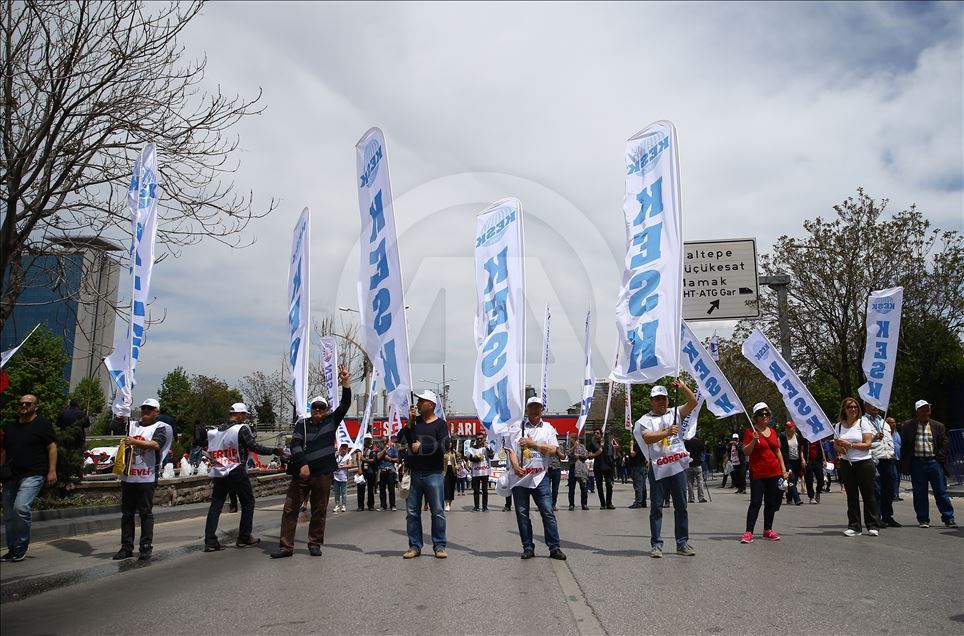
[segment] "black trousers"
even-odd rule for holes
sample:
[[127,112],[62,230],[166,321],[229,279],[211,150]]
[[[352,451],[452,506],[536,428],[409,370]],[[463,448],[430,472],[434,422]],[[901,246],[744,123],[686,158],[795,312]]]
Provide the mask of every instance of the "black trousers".
[[746,472],[745,468],[742,464],[733,466],[733,472],[731,473],[732,479],[732,485],[739,491],[745,491],[746,487]]
[[746,526],[746,531],[752,533],[762,504],[764,508],[764,531],[772,529],[775,513],[779,508],[782,501],[783,493],[779,488],[778,484],[780,476],[751,480],[750,485],[751,493],[750,504],[747,511]]
[[581,491],[581,505],[584,507],[588,506],[588,495],[586,479],[577,478],[573,476],[570,476],[568,482],[568,495],[569,505],[574,507],[575,488],[578,483]]
[[561,468],[548,468],[548,476],[550,480],[551,498],[553,509],[557,506],[558,497],[561,480]]
[[357,485],[357,498],[358,510],[365,509],[366,497],[367,492],[367,506],[369,510],[373,510],[375,501],[374,496],[377,483],[377,475],[373,474],[364,473],[365,482]]
[[816,478],[817,487],[816,492],[818,495],[824,488],[824,469],[822,461],[818,459],[808,461],[806,467],[806,490],[809,499],[814,499],[815,495],[814,486],[814,478]]
[[205,527],[205,536],[204,540],[206,545],[214,545],[218,543],[217,533],[218,523],[226,499],[231,494],[240,501],[241,516],[237,541],[247,541],[251,536],[255,503],[255,499],[248,475],[244,466],[239,466],[233,470],[225,477],[212,479],[212,496]]
[[152,550],[154,522],[152,510],[154,494],[156,483],[135,483],[121,482],[121,540],[122,548],[133,553],[134,541],[134,518],[136,512],[140,518],[141,535],[139,548],[142,553]]
[[848,528],[861,533],[861,522],[860,499],[863,499],[863,519],[867,529],[880,529],[879,511],[875,494],[875,481],[876,469],[872,458],[853,462],[842,460],[838,461],[841,478],[846,490],[848,523]]
[[481,476],[479,477],[472,477],[472,483],[474,506],[475,509],[479,509],[480,495],[481,494],[482,507],[488,509],[488,488],[489,476]]
[[595,470],[595,478],[596,488],[601,507],[606,507],[612,505],[612,495],[614,475],[612,470],[605,471],[601,470]]
[[379,474],[379,493],[380,505],[383,509],[390,506],[393,509],[396,505],[396,493],[395,493],[397,478],[397,473],[393,470],[382,470]]

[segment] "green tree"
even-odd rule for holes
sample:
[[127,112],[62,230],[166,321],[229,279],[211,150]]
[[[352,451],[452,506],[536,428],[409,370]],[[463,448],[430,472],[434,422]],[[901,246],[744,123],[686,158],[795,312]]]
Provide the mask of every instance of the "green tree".
[[[859,188],[856,195],[833,207],[835,216],[828,220],[820,216],[804,222],[801,237],[780,236],[771,254],[762,256],[761,265],[764,274],[786,273],[791,276],[788,297],[793,366],[809,385],[820,373],[836,382],[836,401],[854,395],[864,380],[862,365],[866,334],[865,317],[867,297],[871,291],[898,286],[904,287],[904,305],[896,369],[913,369],[919,376],[918,384],[929,388],[953,382],[959,366],[954,360],[938,365],[937,360],[946,354],[947,348],[927,346],[928,335],[936,329],[959,341],[964,328],[964,239],[958,231],[935,229],[914,205],[888,218],[884,215],[888,200],[876,201]],[[776,301],[774,292],[764,290],[760,300],[769,335],[776,338]],[[938,418],[950,396],[932,396]],[[820,401],[826,407],[827,395]]]
[[184,424],[188,424],[192,427],[197,424],[208,426],[221,422],[227,419],[231,404],[242,401],[242,397],[239,391],[232,389],[221,379],[202,375],[193,375],[190,384],[191,389],[187,412],[181,422],[181,430],[187,434],[188,430],[184,428]]
[[274,411],[273,404],[270,398],[265,397],[262,402],[254,406],[258,424],[273,425],[276,423],[276,416]]
[[99,377],[92,378],[83,378],[69,395],[69,398],[77,401],[81,409],[83,409],[92,420],[106,408],[106,401]]
[[10,361],[4,369],[9,374],[10,384],[0,396],[0,414],[4,423],[18,417],[18,398],[24,394],[34,394],[38,399],[38,414],[54,423],[58,413],[66,406],[66,400],[69,384],[65,376],[65,369],[69,359],[63,341],[52,333],[46,326],[42,325],[32,335]]
[[158,391],[161,413],[172,416],[179,425],[186,419],[192,400],[192,391],[191,382],[183,367],[179,366],[164,376]]

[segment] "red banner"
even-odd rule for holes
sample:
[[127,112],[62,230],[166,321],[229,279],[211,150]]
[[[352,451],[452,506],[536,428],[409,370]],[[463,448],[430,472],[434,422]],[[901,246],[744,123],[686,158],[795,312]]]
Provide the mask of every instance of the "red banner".
[[[471,437],[484,430],[477,417],[463,417],[453,416],[448,421],[450,433],[453,437]],[[568,433],[574,435],[576,434],[576,425],[577,417],[565,415],[545,418],[556,430],[560,437],[564,436]],[[385,423],[389,420],[385,418],[373,418],[372,433],[375,438],[382,437]],[[345,418],[344,422],[352,439],[358,434],[359,418]]]

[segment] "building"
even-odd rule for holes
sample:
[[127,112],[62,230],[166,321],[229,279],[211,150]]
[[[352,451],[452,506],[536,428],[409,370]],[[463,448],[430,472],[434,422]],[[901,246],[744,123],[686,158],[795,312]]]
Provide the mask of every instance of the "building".
[[106,396],[110,394],[111,380],[101,361],[112,351],[120,264],[111,253],[122,251],[120,246],[100,238],[79,236],[55,240],[53,246],[41,253],[24,256],[21,261],[25,274],[25,287],[5,324],[0,341],[0,348],[5,350],[17,345],[37,324],[44,324],[58,337],[63,339],[69,360],[63,371],[72,391],[83,378],[99,376]]

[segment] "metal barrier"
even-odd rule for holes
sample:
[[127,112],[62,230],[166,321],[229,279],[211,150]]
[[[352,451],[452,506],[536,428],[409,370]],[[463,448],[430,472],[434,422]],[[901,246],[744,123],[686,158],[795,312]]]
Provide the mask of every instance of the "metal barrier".
[[964,429],[952,429],[947,431],[949,442],[948,465],[951,474],[949,482],[953,482],[953,485],[960,485],[964,484]]

